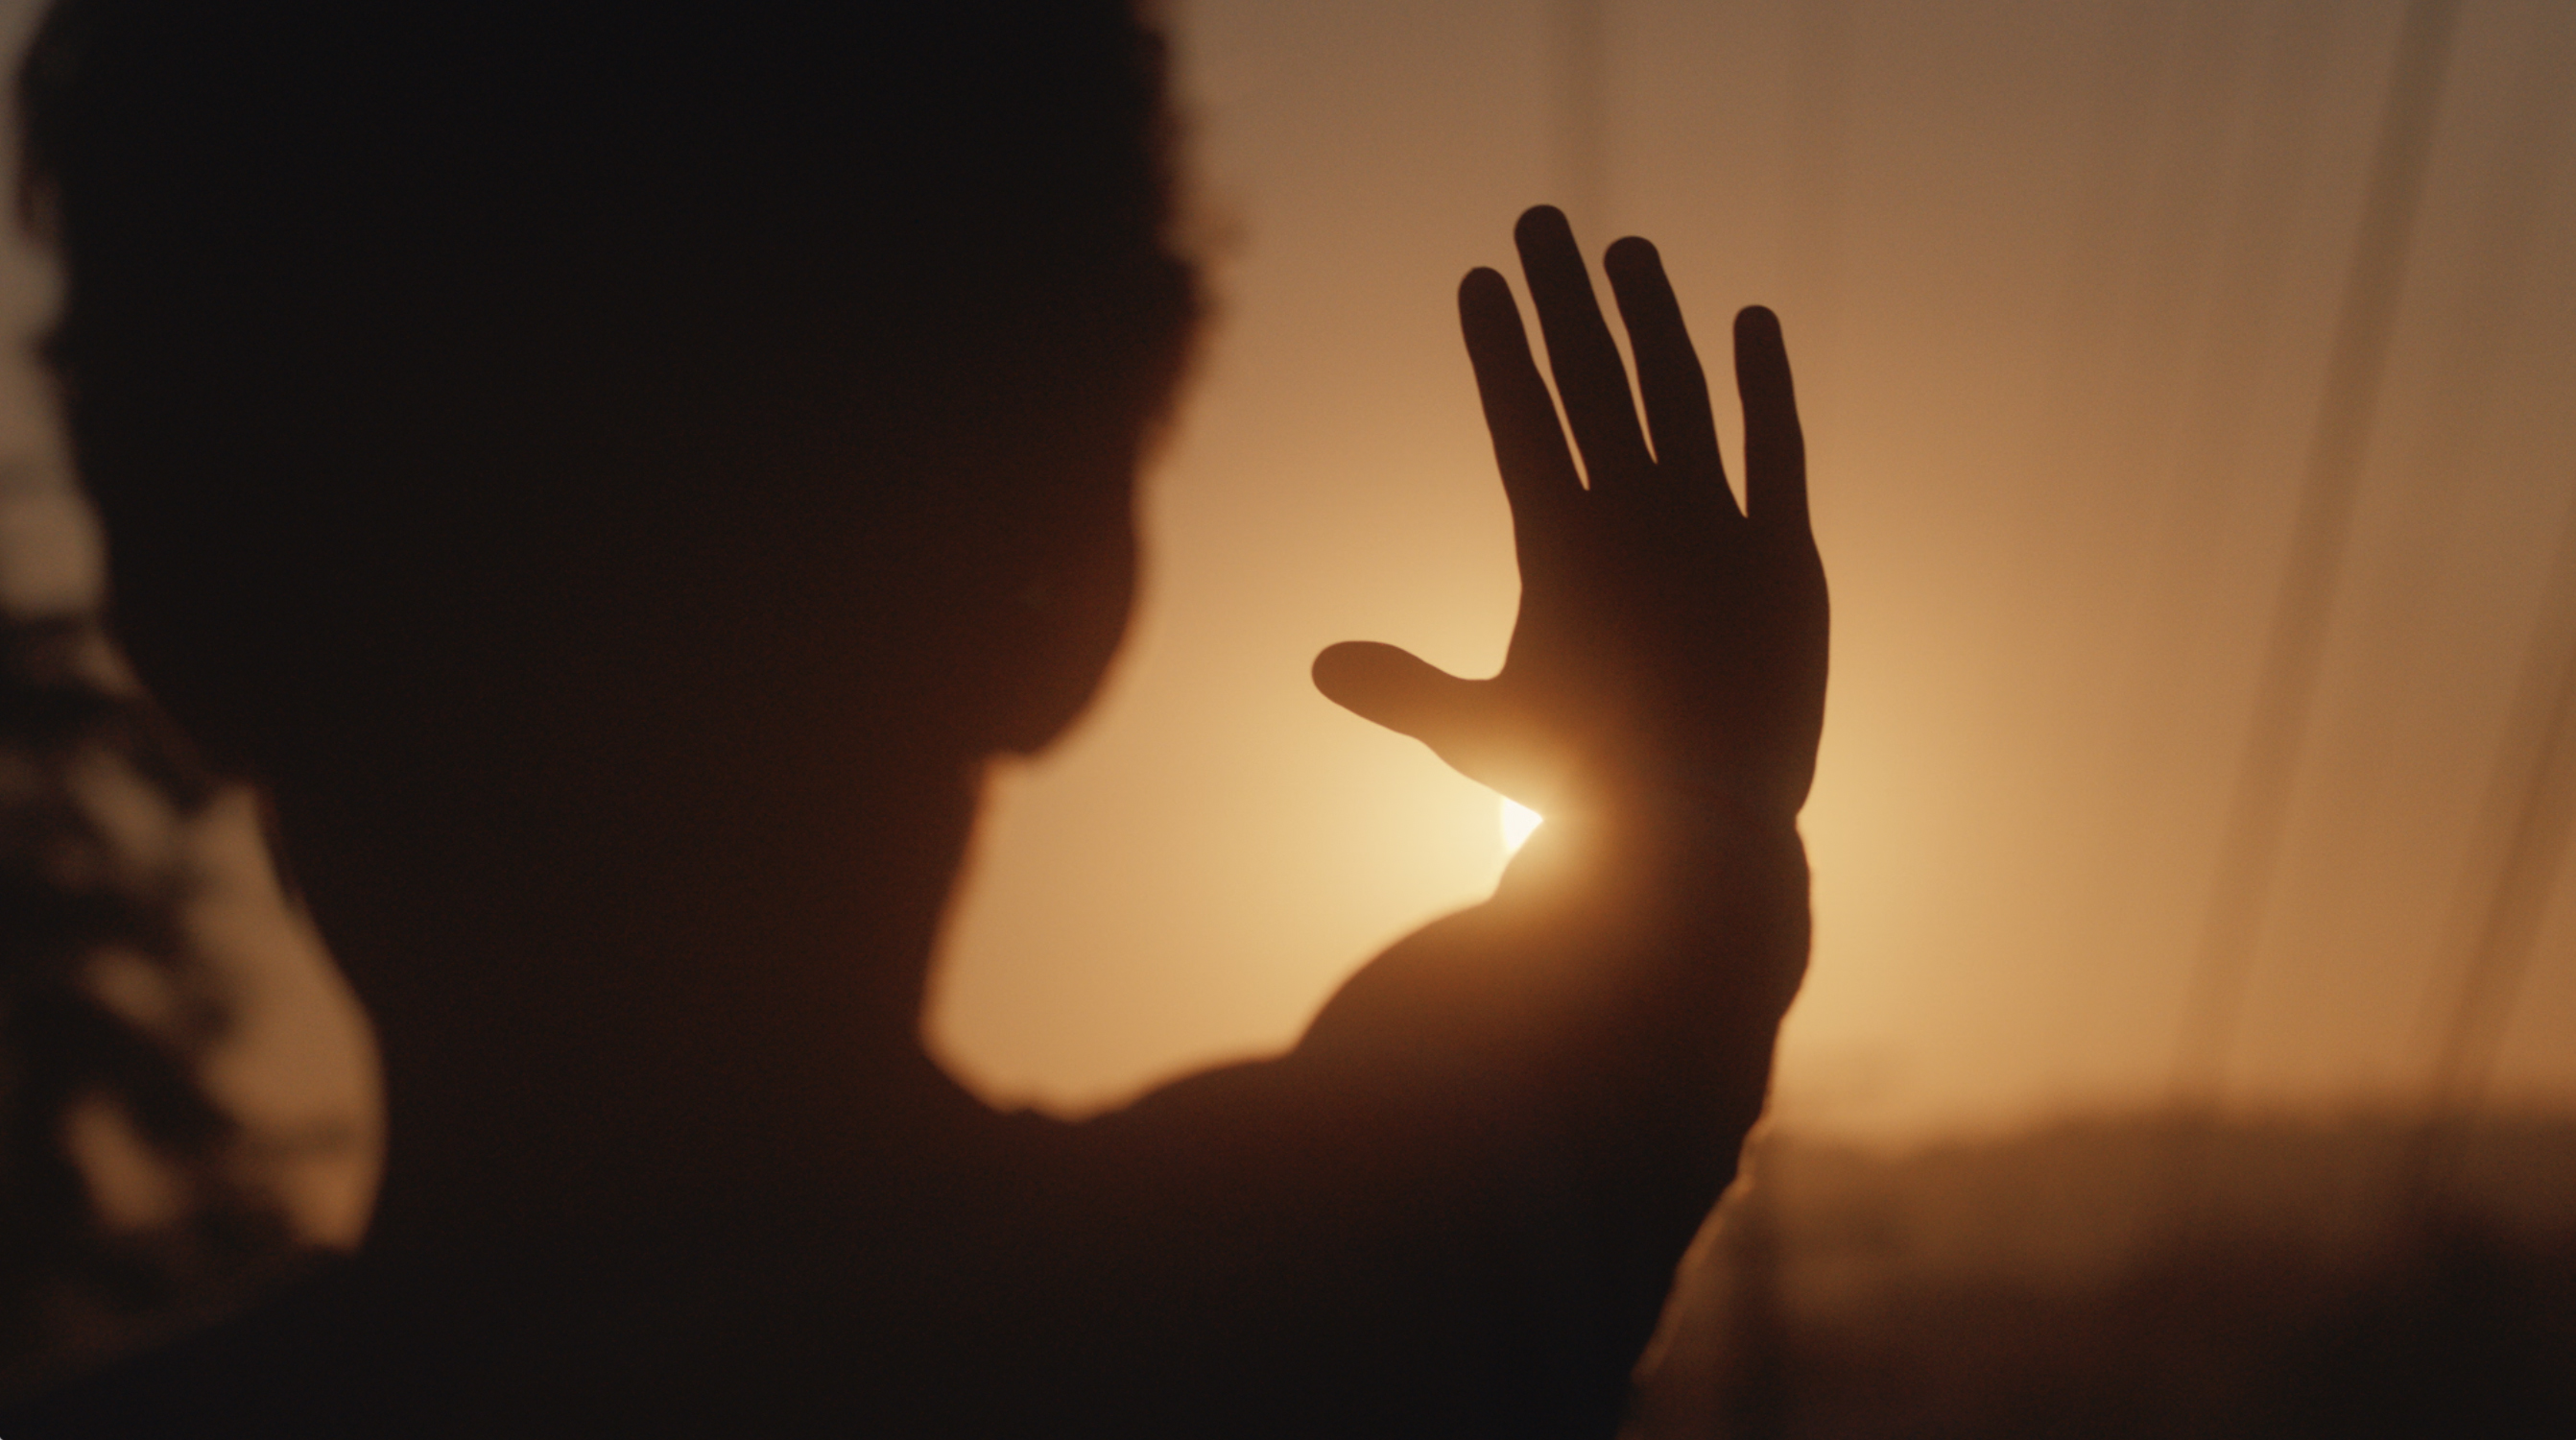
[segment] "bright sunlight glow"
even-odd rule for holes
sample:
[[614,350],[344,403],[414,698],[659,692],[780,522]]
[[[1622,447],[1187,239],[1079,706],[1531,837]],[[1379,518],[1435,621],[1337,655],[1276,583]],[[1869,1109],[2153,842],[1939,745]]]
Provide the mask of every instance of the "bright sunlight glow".
[[1515,853],[1543,821],[1543,817],[1537,812],[1506,797],[1498,797],[1500,808],[1500,824],[1505,854]]

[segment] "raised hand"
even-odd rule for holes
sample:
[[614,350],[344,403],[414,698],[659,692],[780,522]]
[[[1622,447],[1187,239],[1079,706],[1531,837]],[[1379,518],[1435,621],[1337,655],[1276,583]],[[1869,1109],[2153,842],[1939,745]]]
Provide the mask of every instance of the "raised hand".
[[1822,718],[1827,642],[1826,586],[1808,522],[1803,444],[1778,321],[1758,306],[1738,313],[1734,329],[1735,368],[1745,427],[1745,498],[1739,510],[1724,471],[1703,373],[1655,248],[1633,236],[1610,247],[1604,264],[1634,351],[1648,428],[1641,430],[1626,374],[1565,217],[1549,206],[1523,214],[1515,236],[1582,467],[1579,474],[1505,279],[1490,268],[1471,271],[1460,287],[1461,321],[1513,519],[1522,590],[1514,632],[1500,673],[1478,681],[1452,676],[1393,646],[1361,641],[1328,647],[1313,665],[1323,693],[1365,718],[1421,740],[1461,772],[1545,813],[1581,816],[1704,807],[1759,821],[1794,817],[1811,784]]

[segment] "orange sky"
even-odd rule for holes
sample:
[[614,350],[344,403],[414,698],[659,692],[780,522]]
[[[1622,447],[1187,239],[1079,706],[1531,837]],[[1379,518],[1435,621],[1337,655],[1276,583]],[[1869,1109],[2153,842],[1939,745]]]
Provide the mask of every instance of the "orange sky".
[[[1823,767],[1807,827],[1816,863],[1820,948],[1782,1059],[1783,1112],[1807,1125],[1893,1136],[2161,1095],[2170,1075],[2191,956],[2351,246],[2400,6],[2296,0],[2164,5],[1612,2],[1606,6],[1603,213],[1574,215],[1591,249],[1631,229],[1659,241],[1699,335],[1755,300],[1782,312],[1808,409],[1818,527],[1837,595],[1836,668]],[[1152,569],[1144,612],[1106,700],[1069,744],[1002,784],[950,950],[931,1033],[951,1062],[996,1094],[1080,1110],[1199,1061],[1283,1045],[1333,984],[1382,943],[1487,887],[1500,861],[1491,797],[1313,695],[1305,663],[1335,639],[1386,638],[1468,674],[1497,662],[1513,600],[1505,518],[1454,330],[1451,287],[1471,264],[1506,264],[1512,215],[1561,189],[1546,6],[1462,0],[1282,5],[1196,0],[1175,15],[1220,315],[1147,509]],[[2448,997],[2435,959],[2576,470],[2576,279],[2554,262],[2576,242],[2576,14],[2543,0],[2469,6],[2457,43],[2321,691],[2228,1083],[2241,1101],[2411,1094],[2431,1057],[2428,999]],[[2498,1058],[2498,1093],[2576,1098],[2576,916],[2554,907]]]

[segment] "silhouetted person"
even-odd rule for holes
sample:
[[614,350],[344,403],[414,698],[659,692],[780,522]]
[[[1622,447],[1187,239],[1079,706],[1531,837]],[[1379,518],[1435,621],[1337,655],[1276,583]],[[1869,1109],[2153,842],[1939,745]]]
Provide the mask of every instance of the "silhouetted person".
[[1086,703],[1124,629],[1135,566],[1132,483],[1181,370],[1195,308],[1191,267],[1171,248],[1161,48],[1119,3],[929,5],[62,0],[25,63],[29,209],[64,261],[68,300],[51,344],[75,452],[109,530],[116,621],[140,671],[209,754],[265,784],[296,883],[379,1026],[388,1085],[390,1168],[363,1253],[229,1324],[92,1380],[7,1435],[1608,1434],[1682,1248],[1731,1174],[1808,948],[1804,865],[1795,829],[1821,720],[1826,615],[1784,350],[1767,311],[1738,319],[1750,513],[1727,491],[1702,377],[1652,248],[1623,240],[1607,264],[1637,354],[1646,430],[1561,216],[1524,216],[1519,244],[1589,487],[1581,483],[1502,277],[1470,274],[1461,313],[1513,509],[1525,594],[1503,672],[1461,682],[1383,646],[1335,646],[1315,667],[1325,692],[1550,815],[1488,903],[1425,928],[1359,972],[1287,1057],[1200,1074],[1082,1125],[989,1111],[925,1059],[916,1039],[925,973],[992,756],[1042,749]]

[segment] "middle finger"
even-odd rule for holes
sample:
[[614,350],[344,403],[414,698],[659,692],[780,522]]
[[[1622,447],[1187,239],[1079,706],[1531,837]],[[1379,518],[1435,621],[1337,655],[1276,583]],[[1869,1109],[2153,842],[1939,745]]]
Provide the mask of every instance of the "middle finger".
[[1650,474],[1653,466],[1635,409],[1625,369],[1595,297],[1583,259],[1564,215],[1553,207],[1540,206],[1523,213],[1514,233],[1546,345],[1550,367],[1592,489],[1636,484]]

